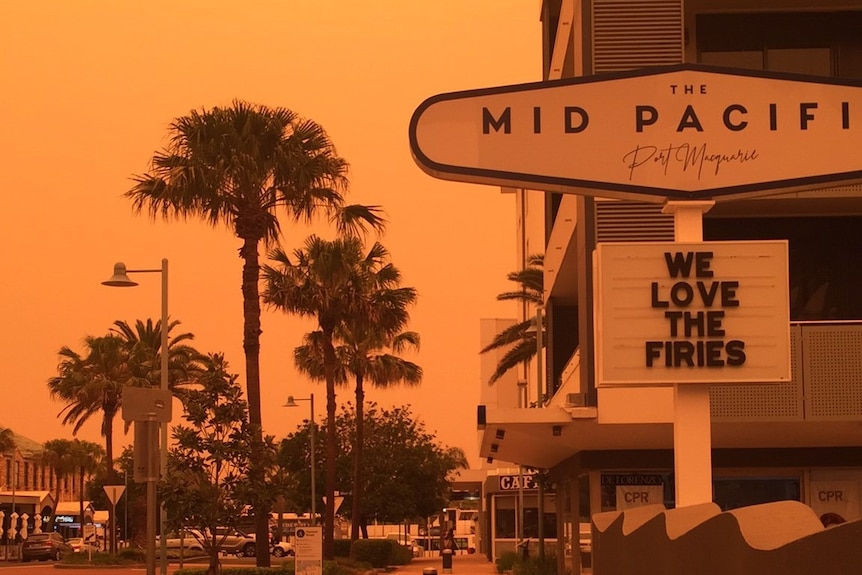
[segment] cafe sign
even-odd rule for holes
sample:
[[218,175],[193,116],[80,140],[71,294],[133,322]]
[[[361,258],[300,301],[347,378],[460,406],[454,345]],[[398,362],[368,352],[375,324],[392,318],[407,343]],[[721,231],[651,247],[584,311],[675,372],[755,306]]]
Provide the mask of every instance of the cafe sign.
[[441,94],[427,99],[415,111],[409,126],[410,149],[417,164],[430,175],[447,180],[631,199],[712,199],[760,195],[780,190],[803,190],[827,184],[862,182],[862,155],[858,154],[862,133],[862,83],[828,78],[710,67],[686,64],[620,73]]

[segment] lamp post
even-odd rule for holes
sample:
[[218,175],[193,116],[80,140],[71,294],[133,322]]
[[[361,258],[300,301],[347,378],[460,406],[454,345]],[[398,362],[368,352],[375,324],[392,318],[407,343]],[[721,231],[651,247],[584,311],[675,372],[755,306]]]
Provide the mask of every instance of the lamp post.
[[309,433],[310,439],[310,456],[311,506],[310,510],[311,514],[311,526],[316,525],[316,487],[315,464],[315,428],[316,426],[314,416],[314,394],[312,393],[309,398],[294,398],[294,396],[288,396],[287,400],[283,407],[298,407],[297,401],[310,401],[310,429]]
[[[139,284],[130,279],[127,274],[132,273],[161,273],[161,342],[160,389],[169,390],[168,381],[168,260],[164,257],[161,261],[161,267],[156,269],[127,269],[124,263],[118,261],[114,266],[113,276],[101,284],[113,287],[133,287]],[[167,575],[166,508],[162,505],[160,515],[160,575]],[[167,464],[168,434],[169,422],[161,423],[160,436],[160,473],[165,473]],[[111,544],[112,552],[116,552],[116,530],[114,524],[117,520],[113,518],[111,528]],[[148,495],[148,507],[155,507],[155,500],[149,501]],[[148,558],[148,564],[153,565],[152,558]]]

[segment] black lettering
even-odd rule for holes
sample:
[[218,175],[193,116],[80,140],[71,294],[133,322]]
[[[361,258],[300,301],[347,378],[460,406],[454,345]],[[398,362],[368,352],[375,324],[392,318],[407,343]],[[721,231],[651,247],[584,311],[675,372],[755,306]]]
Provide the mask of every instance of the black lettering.
[[809,112],[812,110],[817,109],[818,105],[817,103],[810,102],[808,103],[800,103],[800,130],[807,130],[809,121],[814,119],[814,114]]
[[722,326],[723,319],[725,314],[724,310],[711,310],[706,312],[706,335],[710,337],[721,337],[725,335],[725,331]]
[[676,252],[672,255],[669,251],[664,254],[667,267],[670,277],[689,277],[691,272],[691,267],[693,256],[692,252],[688,252],[684,254],[681,252]]
[[663,301],[659,299],[658,290],[658,282],[651,282],[651,307],[656,308],[664,308],[669,307],[668,301]]
[[533,130],[535,134],[541,133],[541,108],[537,106],[533,108]]
[[708,289],[703,281],[696,282],[698,292],[706,308],[707,307],[711,307],[719,289],[719,282],[711,282]]
[[695,273],[696,277],[713,277],[713,273],[710,269],[710,264],[713,257],[713,252],[709,251],[705,252],[695,252]]
[[660,358],[663,345],[663,342],[659,341],[647,341],[646,344],[646,367],[653,367],[654,360]]
[[747,110],[744,106],[737,104],[729,105],[724,111],[723,116],[723,123],[728,130],[735,131],[739,131],[744,130],[747,126],[749,122],[742,120],[738,123],[733,123],[731,120],[731,114],[734,112],[739,112],[742,114],[747,114]]
[[777,105],[772,102],[769,106],[769,121],[770,131],[777,131]]
[[670,296],[670,300],[677,306],[682,307],[686,307],[691,304],[694,296],[694,291],[688,283],[684,282],[677,282],[671,287]]
[[678,337],[678,322],[682,317],[682,311],[666,311],[664,315],[669,322],[670,326],[670,337]]
[[636,132],[641,133],[644,127],[655,124],[658,119],[658,113],[657,109],[651,106],[644,106],[638,105],[635,110],[636,112]]
[[736,299],[736,290],[739,286],[739,281],[725,281],[721,283],[721,305],[724,307],[739,307],[740,303],[738,299]]
[[511,134],[511,111],[510,107],[506,107],[499,119],[495,119],[492,114],[487,108],[483,107],[483,111],[482,124],[483,134],[489,134],[492,127],[495,132],[499,132],[502,127],[505,134]]
[[681,118],[678,126],[676,130],[677,132],[681,132],[685,129],[692,128],[699,132],[703,132],[703,128],[692,106],[688,105]]
[[724,345],[722,341],[718,340],[710,340],[712,341],[701,342],[705,344],[705,363],[700,365],[705,365],[708,367],[719,367],[723,366],[725,362],[721,358],[722,354],[721,353]]
[[[583,108],[576,106],[565,106],[565,133],[578,133],[584,131],[587,127],[589,123],[589,118],[587,112]],[[577,125],[573,124],[573,115],[576,115],[580,117],[580,123]]]
[[728,366],[740,366],[744,364],[746,359],[744,351],[745,343],[739,340],[732,340],[726,343],[725,349],[727,356],[726,362]]
[[842,129],[847,130],[850,128],[849,109],[849,102],[842,102]]
[[685,341],[673,341],[674,355],[673,363],[674,367],[680,367],[684,361],[688,367],[694,367],[694,346],[691,342]]

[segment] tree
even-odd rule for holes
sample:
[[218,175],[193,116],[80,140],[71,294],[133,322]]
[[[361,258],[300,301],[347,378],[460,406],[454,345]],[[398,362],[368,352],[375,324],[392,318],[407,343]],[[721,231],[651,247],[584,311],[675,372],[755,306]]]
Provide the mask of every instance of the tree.
[[[169,520],[174,526],[196,528],[209,555],[209,574],[216,575],[219,571],[219,552],[227,535],[219,532],[218,527],[236,527],[244,508],[252,499],[251,487],[245,480],[252,464],[252,457],[265,456],[264,468],[272,468],[275,448],[271,437],[264,438],[265,450],[251,451],[254,438],[250,437],[247,404],[242,398],[242,391],[237,382],[237,375],[228,373],[228,364],[220,353],[207,356],[205,371],[196,383],[178,391],[184,407],[183,419],[189,424],[176,426],[173,433],[176,444],[170,455],[167,475],[160,488],[169,512]],[[268,537],[255,539],[269,554]]]
[[[383,388],[398,384],[419,385],[423,368],[398,356],[411,346],[418,349],[420,338],[417,332],[400,332],[410,318],[406,307],[416,302],[417,294],[414,288],[399,287],[401,276],[397,268],[388,263],[375,271],[370,309],[374,311],[373,317],[356,315],[347,319],[335,332],[337,342],[336,353],[339,364],[338,382],[346,381],[351,375],[355,383],[356,428],[352,482],[351,539],[358,539],[360,529],[367,535],[365,514],[362,507],[364,426],[364,382],[368,380],[373,386]],[[321,331],[307,334],[303,345],[295,349],[295,362],[298,370],[314,380],[324,380]]]
[[[382,522],[398,522],[423,518],[439,512],[450,499],[452,472],[468,466],[463,450],[442,446],[425,428],[424,423],[415,419],[409,406],[384,409],[372,402],[366,411],[367,434],[364,495],[368,508],[375,511],[374,518]],[[305,421],[295,432],[288,435],[281,443],[278,462],[297,480],[287,492],[288,501],[307,501],[308,477],[309,422]],[[352,495],[356,487],[352,483],[352,447],[355,443],[356,417],[354,406],[348,404],[337,414],[335,443],[339,447],[333,468],[337,470],[339,485],[348,485]]]
[[[170,127],[170,141],[167,149],[154,155],[150,172],[134,177],[135,185],[125,195],[132,200],[134,209],[167,219],[199,218],[214,226],[225,225],[243,242],[239,252],[243,262],[242,283],[246,385],[251,432],[260,445],[262,438],[259,356],[260,347],[259,244],[272,245],[281,233],[276,211],[283,209],[296,222],[310,223],[321,212],[342,231],[362,231],[367,226],[381,230],[384,223],[375,206],[345,205],[344,195],[347,190],[347,162],[337,155],[333,144],[321,126],[285,108],[271,108],[234,99],[231,106],[194,111],[173,121]],[[256,500],[256,537],[261,539],[267,535],[270,501]],[[267,549],[257,549],[257,566],[267,566],[271,563]],[[265,471],[254,466],[250,480],[262,485]]]
[[336,399],[336,385],[343,382],[341,363],[336,353],[335,342],[338,330],[342,329],[354,318],[367,318],[372,322],[376,319],[372,295],[377,287],[375,274],[385,266],[386,249],[377,242],[365,254],[362,241],[354,236],[339,237],[330,241],[313,235],[306,239],[304,247],[293,252],[293,260],[280,248],[273,250],[269,256],[277,265],[264,267],[264,302],[287,313],[317,319],[319,335],[315,338],[316,351],[322,359],[322,375],[326,385],[327,397],[325,497],[323,557],[331,560],[334,555],[334,498],[336,474],[333,464],[336,459],[335,427]]
[[[493,384],[507,372],[518,365],[527,364],[537,354],[536,317],[530,317],[505,329],[495,336],[491,343],[482,349],[479,353],[485,353],[497,349],[511,346],[500,360],[488,383]],[[507,275],[507,279],[519,285],[520,289],[499,294],[496,298],[501,301],[513,301],[523,302],[526,310],[526,304],[543,305],[543,254],[529,255],[527,267],[517,272],[511,272]]]
[[[54,500],[55,504],[54,512],[56,510],[56,506],[60,499],[60,489],[62,479],[73,473],[75,469],[72,458],[73,441],[65,439],[56,439],[47,441],[43,445],[43,449],[41,455],[41,462],[54,474],[56,491]],[[48,531],[53,531],[56,513],[52,512]]]
[[[68,462],[71,469],[77,472],[79,483],[79,518],[83,527],[84,509],[84,498],[85,492],[84,483],[85,477],[93,475],[99,468],[105,455],[105,451],[100,445],[90,441],[82,440],[76,438],[71,442],[68,454]],[[107,539],[113,542],[113,537]]]
[[105,463],[109,477],[113,478],[113,422],[121,406],[122,387],[130,381],[131,375],[129,368],[129,351],[123,340],[119,336],[109,335],[100,337],[88,336],[84,339],[85,355],[80,354],[65,345],[58,353],[61,359],[58,369],[58,375],[47,380],[50,396],[54,399],[58,398],[66,403],[58,416],[63,415],[62,424],[74,424],[73,435],[77,433],[90,417],[98,413],[102,414],[101,434],[105,439]]
[[[133,326],[122,320],[115,321],[110,332],[123,340],[129,351],[131,375],[139,385],[150,385],[158,387],[161,383],[161,319],[155,322],[148,318],[145,322],[137,319]],[[201,370],[201,353],[187,343],[194,339],[194,334],[188,333],[172,334],[174,328],[181,324],[179,320],[168,322],[168,386],[172,389],[176,384],[192,380]]]

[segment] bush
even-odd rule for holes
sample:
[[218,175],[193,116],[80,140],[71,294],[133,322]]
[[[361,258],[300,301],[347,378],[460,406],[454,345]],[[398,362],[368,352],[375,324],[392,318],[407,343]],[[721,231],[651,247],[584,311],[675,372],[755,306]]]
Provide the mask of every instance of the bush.
[[352,541],[349,539],[335,539],[334,542],[334,553],[335,557],[350,557],[351,549],[351,545]]
[[[63,556],[62,563],[70,565],[135,565],[144,562],[143,551],[139,554],[112,554],[105,552],[96,552],[91,554],[86,552],[80,552],[76,553],[70,553]],[[128,550],[132,552],[137,550]]]
[[351,546],[351,557],[355,560],[369,563],[376,568],[383,568],[396,563],[392,563],[398,551],[395,547],[404,548],[396,541],[385,539],[356,539]]
[[501,554],[495,561],[496,569],[497,573],[503,573],[507,571],[512,571],[514,565],[519,559],[519,553],[514,551],[509,551]]
[[557,560],[554,554],[546,554],[545,558],[541,559],[532,556],[526,559],[518,559],[514,564],[512,568],[513,575],[557,575]]
[[[284,561],[281,565],[267,568],[222,566],[221,575],[295,575],[295,563],[292,559]],[[368,570],[369,566],[365,564],[356,564],[350,561],[323,561],[323,570],[322,575],[359,575]],[[207,575],[208,566],[197,566],[193,568],[185,568],[176,570],[174,575]]]
[[389,565],[407,565],[411,563],[413,558],[412,547],[409,547],[390,540],[390,543],[395,543],[391,553]]

